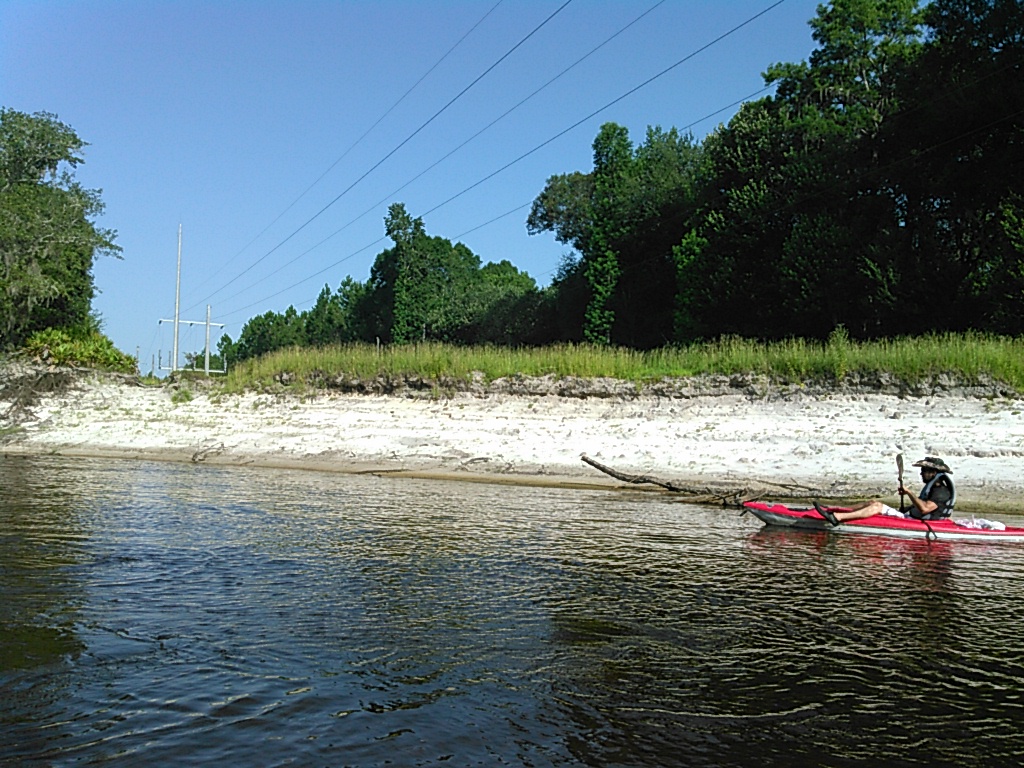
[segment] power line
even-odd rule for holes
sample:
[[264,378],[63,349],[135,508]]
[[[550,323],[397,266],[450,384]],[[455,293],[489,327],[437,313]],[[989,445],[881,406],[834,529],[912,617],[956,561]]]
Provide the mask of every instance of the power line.
[[[778,0],[777,1],[677,61],[589,114],[528,151],[420,215],[420,219],[436,211],[530,156],[621,101],[672,71],[681,65],[752,23],[786,1]],[[259,300],[231,312],[227,316],[243,311],[266,301],[301,285],[310,280],[323,274],[385,239],[381,237],[347,256],[293,284]],[[332,234],[303,253],[300,257],[317,247],[334,235]],[[259,283],[258,282],[227,298],[233,298]],[[710,114],[711,116],[729,108],[724,107]],[[555,12],[562,10],[564,5]],[[702,122],[706,117],[696,122]],[[554,14],[547,19],[553,18]]]
[[473,227],[457,235],[453,238],[457,241],[469,234],[485,227],[531,205],[533,201],[530,201],[519,205],[491,219]]
[[[350,259],[384,241],[387,237],[380,237],[372,242],[347,255],[315,273],[272,294],[230,312],[227,317],[234,315],[263,303],[270,299],[287,292],[337,267]],[[747,101],[769,90],[767,86],[744,97],[718,109],[682,127],[682,130],[687,130],[715,116]],[[496,217],[455,236],[456,240],[468,234],[484,227],[532,204],[532,199]],[[302,254],[307,253],[325,242],[325,239]],[[233,298],[245,292],[247,288],[227,298]]]
[[342,259],[297,282],[263,298],[230,312],[224,316],[229,317],[256,306],[264,303],[268,300],[295,288],[333,269],[345,261],[371,248],[387,239],[383,236],[376,240],[351,253]]
[[[262,230],[226,262],[201,283],[199,287],[205,285],[228,266],[260,238],[336,167],[357,146],[382,122],[443,62],[493,13],[504,0],[499,0],[464,34],[401,96],[318,177],[304,190]],[[185,311],[200,305],[206,301],[205,299],[189,307]]]
[[[630,95],[716,42],[781,4],[781,0],[732,30],[637,86],[580,121],[538,146],[425,213],[421,217],[426,216],[558,138],[600,112]],[[994,120],[982,127],[973,129],[920,150],[915,155],[897,159],[883,167],[870,169],[860,174],[859,178],[864,179],[909,161],[1005,121],[1015,119],[1024,112],[1016,111]],[[381,242],[386,238],[381,237],[368,245],[348,255],[316,273],[259,301],[236,310],[235,314],[301,285],[314,277],[321,275],[351,258]],[[746,102],[771,88],[770,84],[740,100],[719,109],[683,127],[685,130],[735,106]],[[455,237],[457,239],[501,219],[531,204],[524,203]],[[807,200],[812,196],[805,196],[796,200],[789,200],[776,210],[782,211]],[[971,83],[965,84],[956,91],[962,91],[990,77],[991,73]],[[915,105],[914,108],[898,114],[909,114],[920,109],[922,105]],[[635,268],[646,261],[630,266]]]
[[[1022,110],[1001,117],[985,125],[960,134],[954,137],[932,145],[926,148],[919,153],[896,160],[886,166],[865,171],[859,178],[866,178],[887,169],[918,158],[923,154],[930,152],[993,126],[1024,114]],[[268,296],[230,312],[227,317],[234,315],[261,304],[335,268],[342,263],[384,241],[386,237],[381,237],[376,240],[351,253],[321,270]],[[517,206],[493,218],[455,236],[456,240],[464,236],[510,215],[530,205],[531,201]],[[734,106],[747,102],[752,98],[768,90],[768,86],[746,97],[690,123],[683,130],[690,128]],[[776,212],[788,209],[811,198],[807,196],[794,201],[790,201],[777,208]],[[632,270],[654,261],[656,257],[652,257],[630,265],[628,269]],[[541,274],[548,274],[553,270]]]
[[[401,142],[354,181],[325,206],[248,267],[210,295],[214,295],[247,273],[291,239],[335,204],[353,188],[381,165],[449,108],[475,85],[569,5],[574,0],[565,0],[565,2],[464,88]],[[200,304],[206,301],[208,297],[199,302]]]
[[719,42],[773,9],[782,4],[786,0],[777,0],[777,2],[716,38],[618,97],[609,102],[515,159],[439,204],[425,212],[422,216],[426,216],[451,202],[514,165],[613,106]]
[[489,123],[484,127],[405,183],[385,196],[329,235],[258,280],[240,291],[223,300],[228,300],[266,281],[333,238],[392,198],[484,133],[489,129],[551,85],[581,63],[663,4],[667,0],[659,0],[656,3],[563,70]]
[[[1000,124],[1017,119],[1024,115],[1024,108],[1004,115],[977,127],[919,149],[910,149],[908,153],[881,166],[861,170],[851,177],[841,181],[824,185],[800,196],[780,202],[767,209],[765,213],[766,218],[784,213],[801,210],[806,203],[820,197],[827,192],[840,192],[862,182],[870,180],[906,163],[912,163],[937,150],[953,145],[971,136],[988,130]],[[623,270],[623,275],[644,267],[664,256],[664,254],[655,254],[644,259],[632,263]],[[891,116],[890,120],[911,114],[920,110],[924,105],[919,104],[910,109],[899,112]],[[955,90],[960,93],[969,86],[974,86],[991,76],[991,73]],[[657,222],[658,227],[669,221],[678,218],[680,214],[676,214],[667,220],[662,219]],[[724,192],[714,198],[716,203],[724,199]],[[933,104],[938,98],[927,103]],[[944,94],[943,99],[947,98],[949,94]]]

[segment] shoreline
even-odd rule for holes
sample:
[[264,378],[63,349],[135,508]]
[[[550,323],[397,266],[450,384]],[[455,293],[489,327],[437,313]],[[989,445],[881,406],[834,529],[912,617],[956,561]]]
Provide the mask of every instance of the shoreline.
[[[78,375],[69,388],[38,394],[15,423],[0,423],[0,451],[6,455],[38,455],[190,462],[224,466],[253,466],[526,485],[664,491],[652,485],[628,485],[581,462],[584,453],[617,471],[714,491],[740,488],[778,500],[818,498],[838,502],[874,497],[897,499],[895,454],[905,453],[907,485],[916,484],[917,474],[909,465],[926,455],[940,455],[953,467],[958,493],[957,512],[995,512],[1024,516],[1024,398],[939,395],[915,397],[870,393],[789,392],[780,397],[722,394],[669,398],[645,395],[598,397],[462,393],[444,397],[329,393],[225,395],[195,390],[189,400],[169,387],[144,387],[130,382]],[[11,414],[11,392],[0,392],[0,414]]]

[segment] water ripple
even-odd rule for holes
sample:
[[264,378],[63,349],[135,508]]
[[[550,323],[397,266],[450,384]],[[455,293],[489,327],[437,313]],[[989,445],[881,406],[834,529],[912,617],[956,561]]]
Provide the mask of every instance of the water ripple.
[[49,459],[0,459],[0,764],[190,765],[225,760],[237,764],[426,765],[763,765],[884,763],[888,765],[1019,764],[1024,756],[1014,732],[1023,715],[1024,661],[1016,636],[1024,584],[1024,552],[1013,548],[831,536],[823,532],[770,531],[735,513],[680,504],[660,494],[529,489],[276,471]]

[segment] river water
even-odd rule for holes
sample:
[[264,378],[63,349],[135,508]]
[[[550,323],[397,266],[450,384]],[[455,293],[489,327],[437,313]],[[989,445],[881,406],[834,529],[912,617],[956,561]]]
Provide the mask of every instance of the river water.
[[548,489],[195,465],[0,457],[0,765],[15,765],[480,766],[548,766],[1019,765],[1024,759],[1024,654],[1021,650],[1024,547],[918,542],[770,530],[738,512],[685,505],[657,493]]

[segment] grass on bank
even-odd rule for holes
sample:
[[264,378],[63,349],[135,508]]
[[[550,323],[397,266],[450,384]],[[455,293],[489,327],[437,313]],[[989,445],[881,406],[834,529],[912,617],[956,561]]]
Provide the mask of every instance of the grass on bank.
[[854,343],[840,327],[826,343],[797,339],[768,343],[728,337],[716,342],[644,351],[586,345],[560,345],[541,348],[461,347],[438,343],[378,347],[362,344],[315,348],[290,348],[240,363],[228,372],[224,385],[228,392],[271,386],[281,373],[290,373],[301,387],[314,377],[328,378],[342,376],[363,380],[417,377],[427,380],[468,380],[480,374],[486,382],[510,376],[604,377],[640,383],[705,374],[761,374],[779,382],[840,381],[854,375],[886,374],[911,383],[934,375],[949,374],[964,382],[996,380],[1024,392],[1024,339],[978,334],[949,334]]

